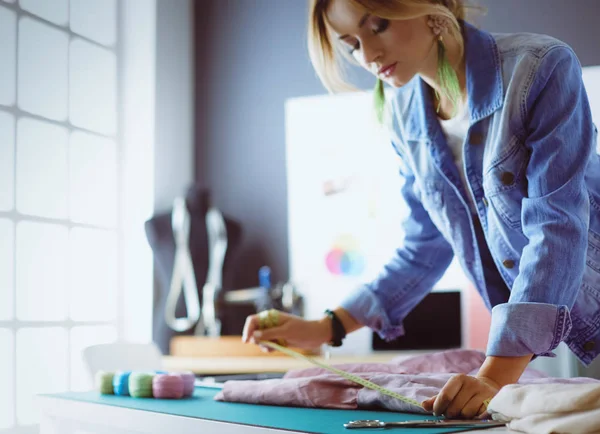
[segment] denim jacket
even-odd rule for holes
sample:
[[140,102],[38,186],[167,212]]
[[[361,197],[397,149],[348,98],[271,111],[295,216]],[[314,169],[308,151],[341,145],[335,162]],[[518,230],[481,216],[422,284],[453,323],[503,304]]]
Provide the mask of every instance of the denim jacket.
[[[418,76],[394,92],[392,102],[392,144],[401,161],[400,173],[404,179],[402,195],[409,211],[403,225],[405,236],[403,244],[377,278],[349,295],[341,304],[355,319],[377,331],[385,340],[403,335],[402,320],[424,297],[441,277],[455,255],[493,315],[487,349],[488,356],[555,356],[552,352],[562,340],[585,365],[589,364],[600,351],[600,159],[596,152],[597,133],[582,80],[581,68],[575,53],[564,43],[548,36],[529,34],[489,34],[464,23],[468,104],[471,124],[462,151],[468,187],[464,186],[433,107],[430,88]],[[477,242],[476,227],[480,228],[492,259],[486,264],[481,258],[482,245]],[[484,276],[493,271],[501,275],[502,285],[489,284]],[[475,203],[477,214],[472,214],[468,205],[469,195]]]

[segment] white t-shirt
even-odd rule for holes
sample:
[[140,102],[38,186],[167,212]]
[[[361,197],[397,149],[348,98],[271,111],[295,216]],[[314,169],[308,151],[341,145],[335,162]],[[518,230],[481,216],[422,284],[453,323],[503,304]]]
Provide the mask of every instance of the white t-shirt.
[[439,119],[440,124],[452,153],[465,189],[468,195],[468,203],[472,212],[476,213],[475,205],[471,196],[466,177],[463,160],[463,148],[468,131],[470,122],[469,112],[467,104],[463,104],[459,109],[457,115],[450,119],[446,120]]

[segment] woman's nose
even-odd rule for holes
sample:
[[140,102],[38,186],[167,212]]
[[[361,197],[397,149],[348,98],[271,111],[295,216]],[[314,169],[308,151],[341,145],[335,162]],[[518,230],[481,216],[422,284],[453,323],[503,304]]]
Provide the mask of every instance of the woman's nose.
[[363,45],[363,58],[366,65],[371,65],[371,64],[376,62],[381,56],[381,50],[377,47],[375,46]]

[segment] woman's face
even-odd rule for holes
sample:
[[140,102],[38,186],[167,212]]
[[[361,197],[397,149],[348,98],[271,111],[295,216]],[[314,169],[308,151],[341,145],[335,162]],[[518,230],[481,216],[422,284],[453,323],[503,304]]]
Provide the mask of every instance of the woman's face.
[[327,13],[328,19],[342,46],[348,50],[359,63],[363,67],[388,84],[394,87],[400,87],[406,84],[417,74],[425,69],[435,60],[433,47],[434,36],[427,23],[427,16],[406,20],[388,20],[366,13],[347,0],[332,0]]

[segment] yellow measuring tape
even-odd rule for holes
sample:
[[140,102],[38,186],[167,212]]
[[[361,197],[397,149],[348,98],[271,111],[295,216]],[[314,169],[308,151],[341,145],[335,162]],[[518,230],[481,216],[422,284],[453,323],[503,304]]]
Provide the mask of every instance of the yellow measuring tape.
[[[372,382],[355,375],[336,368],[303,355],[284,346],[285,342],[280,339],[278,344],[270,341],[261,341],[260,344],[281,352],[296,359],[303,360],[336,374],[350,381],[354,382],[363,386],[412,405],[423,408],[419,402],[413,399],[406,397]],[[259,328],[262,329],[278,326],[279,314],[277,310],[272,310],[260,312],[258,316],[259,320]]]

